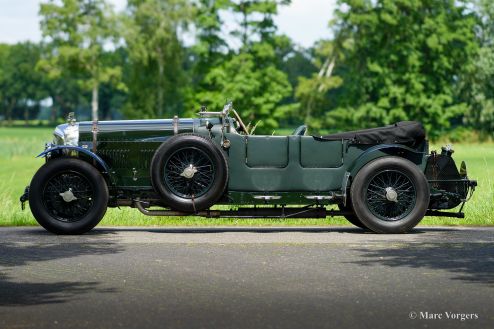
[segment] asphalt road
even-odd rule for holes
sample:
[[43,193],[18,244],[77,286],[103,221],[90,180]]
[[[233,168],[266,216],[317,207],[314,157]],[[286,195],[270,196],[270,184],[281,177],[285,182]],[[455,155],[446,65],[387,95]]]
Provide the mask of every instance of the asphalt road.
[[298,328],[494,328],[494,228],[420,228],[407,235],[378,235],[354,229],[332,227],[308,229],[235,229],[100,228],[85,236],[54,236],[38,228],[0,228],[0,328]]

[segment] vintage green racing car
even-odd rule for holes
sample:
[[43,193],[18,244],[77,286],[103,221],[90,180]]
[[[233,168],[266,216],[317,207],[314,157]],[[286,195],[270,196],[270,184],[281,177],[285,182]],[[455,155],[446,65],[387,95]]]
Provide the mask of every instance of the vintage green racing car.
[[[187,216],[253,218],[324,218],[328,216],[343,216],[356,226],[380,233],[402,233],[413,229],[425,215],[463,218],[463,206],[475,189],[476,181],[468,179],[464,161],[458,170],[452,157],[453,149],[444,146],[440,152],[429,151],[424,129],[418,122],[400,122],[390,126],[335,134],[327,136],[306,136],[306,126],[301,126],[288,136],[252,135],[230,103],[221,112],[209,112],[203,107],[195,119],[130,120],[122,121],[78,122],[70,115],[67,123],[56,127],[53,140],[39,156],[46,158],[46,163],[38,170],[21,198],[22,205],[28,200],[32,213],[41,226],[55,234],[81,234],[89,231],[101,221],[108,207],[134,207],[148,216]],[[442,211],[460,206],[460,210],[453,212]]]

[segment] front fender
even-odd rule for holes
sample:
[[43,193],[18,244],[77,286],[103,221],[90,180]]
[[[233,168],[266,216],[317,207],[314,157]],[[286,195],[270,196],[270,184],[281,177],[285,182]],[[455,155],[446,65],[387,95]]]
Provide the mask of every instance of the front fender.
[[73,150],[82,153],[95,160],[103,169],[105,173],[110,174],[110,170],[108,166],[104,160],[96,154],[87,149],[77,146],[73,146],[66,145],[62,146],[58,146],[50,147],[48,148],[37,156],[37,158],[40,157],[46,157],[48,154],[53,153],[60,153],[60,154],[65,150]]
[[349,170],[351,177],[355,177],[355,176],[360,170],[364,166],[371,161],[381,157],[388,156],[399,156],[409,160],[413,162],[418,166],[424,171],[426,163],[426,158],[425,156],[426,152],[418,151],[409,147],[403,145],[395,144],[381,144],[371,147],[366,150],[356,158],[349,168]]

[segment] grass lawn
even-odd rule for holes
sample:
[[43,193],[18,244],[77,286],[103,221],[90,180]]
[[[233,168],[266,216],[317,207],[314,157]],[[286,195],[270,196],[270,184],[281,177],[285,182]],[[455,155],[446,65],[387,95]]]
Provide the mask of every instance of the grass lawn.
[[[22,212],[20,208],[19,197],[38,168],[43,164],[44,160],[35,158],[44,148],[45,141],[51,140],[52,128],[0,128],[0,226],[25,225],[37,225],[28,208]],[[454,157],[458,163],[462,160],[466,161],[470,178],[478,180],[479,185],[472,199],[465,207],[466,219],[461,219],[426,217],[420,225],[494,225],[494,144],[458,144],[453,147],[456,151]],[[145,226],[217,226],[287,226],[310,225],[316,226],[331,225],[349,225],[345,219],[339,217],[323,219],[209,219],[194,217],[148,217],[141,214],[135,209],[124,208],[120,209],[109,209],[100,225]]]

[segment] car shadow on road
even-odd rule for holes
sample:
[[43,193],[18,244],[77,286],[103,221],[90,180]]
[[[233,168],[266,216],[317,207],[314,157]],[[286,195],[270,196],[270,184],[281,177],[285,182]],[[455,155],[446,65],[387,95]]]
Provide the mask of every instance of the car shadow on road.
[[490,243],[425,243],[425,244],[390,245],[389,247],[376,249],[372,248],[365,249],[361,248],[357,249],[361,254],[361,260],[350,263],[361,265],[365,267],[376,266],[386,266],[394,268],[398,267],[413,268],[420,268],[438,270],[444,270],[451,273],[451,279],[477,283],[487,284],[487,286],[494,287],[494,244]]
[[76,257],[86,255],[103,255],[121,252],[122,248],[116,244],[110,242],[100,243],[51,243],[47,244],[31,243],[13,243],[5,242],[0,244],[0,306],[10,306],[33,305],[55,303],[62,303],[70,300],[79,295],[90,292],[114,292],[114,290],[100,287],[100,282],[90,282],[70,281],[70,274],[65,281],[53,282],[45,281],[43,274],[39,275],[27,267],[35,263]]

